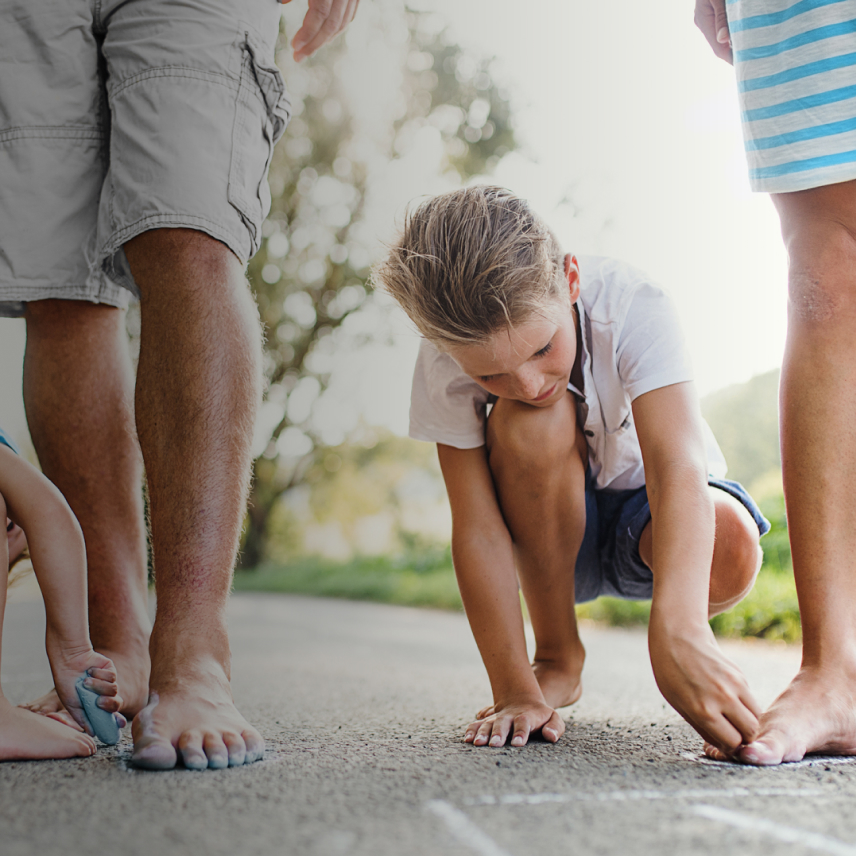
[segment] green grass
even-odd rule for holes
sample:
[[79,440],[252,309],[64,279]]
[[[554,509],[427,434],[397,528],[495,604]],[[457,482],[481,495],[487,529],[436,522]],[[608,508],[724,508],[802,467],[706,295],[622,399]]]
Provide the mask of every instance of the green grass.
[[[235,589],[239,591],[267,591],[374,601],[400,605],[460,610],[462,606],[448,550],[428,549],[406,557],[360,557],[345,563],[315,558],[299,559],[285,566],[269,565],[236,574]],[[793,578],[790,573],[764,567],[751,594],[728,612],[713,619],[711,623],[717,635],[731,638],[750,637],[797,642],[801,639],[799,615]],[[647,624],[651,603],[610,598],[601,598],[577,608],[578,616],[614,626],[643,626]]]
[[283,592],[361,600],[367,600],[400,605],[460,610],[462,604],[450,558],[447,563],[432,562],[404,564],[401,560],[387,558],[361,557],[346,563],[340,563],[314,558],[300,559],[286,566],[264,566],[257,570],[242,572],[235,576],[235,590],[240,591],[260,591]]

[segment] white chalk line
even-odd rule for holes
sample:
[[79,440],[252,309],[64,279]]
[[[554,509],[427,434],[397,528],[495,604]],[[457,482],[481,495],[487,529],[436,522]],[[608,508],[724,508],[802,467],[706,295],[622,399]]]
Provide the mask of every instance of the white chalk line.
[[703,799],[732,798],[758,796],[817,796],[824,792],[819,788],[756,788],[734,787],[723,789],[692,789],[661,791],[657,790],[620,790],[598,793],[577,792],[563,793],[486,795],[462,800],[463,804],[470,806],[566,804],[576,802],[622,802],[669,799]]
[[856,856],[856,847],[836,839],[821,834],[779,824],[763,818],[758,818],[710,805],[695,805],[692,811],[703,817],[741,829],[762,833],[786,843],[799,844],[811,849],[839,856]]
[[430,800],[425,807],[444,821],[448,830],[457,841],[471,849],[481,856],[511,856],[503,849],[489,836],[467,817],[467,815],[444,800]]
[[[467,806],[495,806],[565,804],[576,802],[624,802],[652,800],[684,800],[753,797],[794,797],[817,796],[824,792],[819,788],[756,788],[735,787],[722,789],[689,789],[665,791],[653,790],[624,790],[596,793],[563,793],[484,795],[462,801]],[[462,811],[444,800],[436,799],[426,803],[425,808],[443,820],[450,834],[460,843],[481,856],[511,856]],[[756,830],[783,829],[770,821],[758,820],[727,811],[722,817],[711,814],[720,811],[714,806],[698,805],[691,808],[698,813],[715,820],[732,815],[741,819],[741,823],[753,822]],[[845,850],[826,850],[841,856],[856,856],[856,849],[822,836],[815,836],[818,840],[823,839],[827,844],[831,842]],[[789,830],[788,834],[812,836],[799,830]],[[784,838],[806,844],[807,838]]]
[[789,769],[825,765],[840,765],[856,763],[856,756],[809,756],[799,761],[793,762],[784,762],[778,765],[753,765],[732,761],[722,761],[716,760],[689,752],[682,752],[680,757],[701,764],[724,767],[731,769],[738,768],[756,770]]

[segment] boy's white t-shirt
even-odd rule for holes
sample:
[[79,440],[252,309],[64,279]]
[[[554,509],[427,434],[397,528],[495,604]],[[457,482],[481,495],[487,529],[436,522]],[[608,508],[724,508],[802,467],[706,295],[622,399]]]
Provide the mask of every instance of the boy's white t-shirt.
[[[632,401],[644,393],[673,384],[693,380],[692,366],[674,306],[664,291],[641,272],[620,261],[603,257],[579,256],[581,291],[577,306],[580,312],[584,390],[580,391],[569,381],[568,388],[575,395],[589,450],[589,465],[597,488],[632,489],[645,485],[644,469],[631,407]],[[410,437],[466,449],[484,445],[487,405],[495,399],[461,370],[451,357],[423,339],[414,372],[410,413]],[[726,474],[726,463],[710,428],[704,423],[710,475],[721,478]]]

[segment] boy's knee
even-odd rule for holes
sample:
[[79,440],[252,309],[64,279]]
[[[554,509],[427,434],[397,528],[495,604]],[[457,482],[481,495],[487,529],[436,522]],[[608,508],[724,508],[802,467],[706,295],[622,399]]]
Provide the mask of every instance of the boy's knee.
[[538,408],[511,400],[500,400],[495,404],[488,420],[487,431],[487,445],[492,461],[500,457],[530,471],[537,470],[542,467],[552,468],[569,454],[578,455],[578,432],[574,402],[569,394],[566,399],[561,400],[549,408]]
[[710,586],[710,615],[724,611],[739,602],[751,591],[760,568],[763,556],[759,543],[758,528],[748,511],[739,501],[727,494],[717,491],[721,496],[715,497],[716,511],[716,534],[713,565]]

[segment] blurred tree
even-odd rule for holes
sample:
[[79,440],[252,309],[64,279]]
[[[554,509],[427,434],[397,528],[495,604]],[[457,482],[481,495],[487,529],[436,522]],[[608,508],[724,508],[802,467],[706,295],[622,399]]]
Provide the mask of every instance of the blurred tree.
[[257,298],[265,333],[265,370],[268,382],[260,422],[268,432],[266,446],[256,461],[240,566],[252,569],[263,559],[272,510],[287,491],[324,474],[324,448],[341,443],[341,437],[325,435],[323,413],[334,353],[369,335],[371,324],[358,322],[377,313],[377,302],[366,288],[370,268],[380,247],[369,224],[372,185],[379,174],[427,140],[442,147],[438,169],[450,184],[459,184],[473,176],[489,173],[504,154],[516,147],[508,97],[493,79],[491,59],[475,57],[449,39],[431,14],[404,11],[395,2],[364,1],[348,33],[313,57],[296,66],[283,39],[277,59],[285,73],[294,112],[284,140],[273,154],[270,177],[273,202],[261,249],[251,262],[248,275]]

